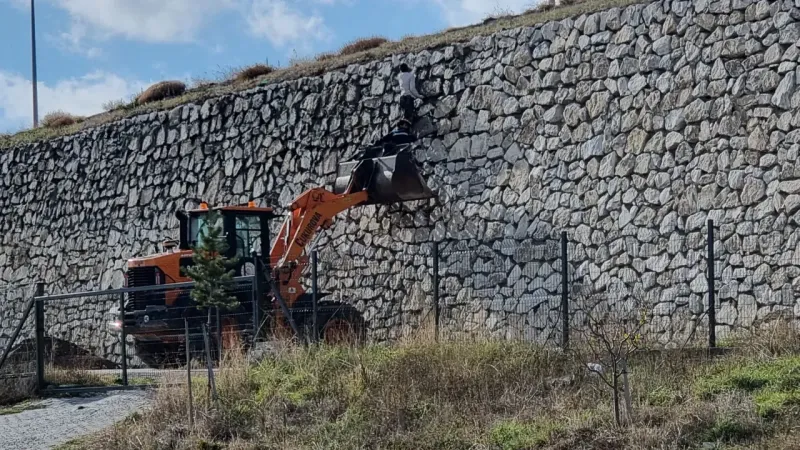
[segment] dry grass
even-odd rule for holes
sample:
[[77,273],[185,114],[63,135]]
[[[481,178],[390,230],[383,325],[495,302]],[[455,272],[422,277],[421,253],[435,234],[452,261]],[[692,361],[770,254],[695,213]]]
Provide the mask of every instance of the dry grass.
[[157,102],[182,95],[186,89],[186,84],[180,81],[170,80],[160,82],[153,85],[148,88],[137,97],[136,102],[141,105]]
[[16,355],[12,354],[0,371],[0,405],[9,405],[32,397],[35,393],[36,384],[35,373],[35,362],[32,357],[34,355]]
[[65,127],[79,123],[85,118],[77,116],[61,111],[55,111],[47,114],[41,119],[41,126],[47,128],[60,128]]
[[233,78],[236,81],[240,82],[252,80],[265,76],[275,71],[276,69],[270,65],[264,64],[256,64],[251,66],[243,68],[239,70],[235,74]]
[[117,100],[113,100],[106,102],[102,105],[103,109],[107,112],[125,108],[129,106],[131,102],[129,102],[124,99],[119,99]]
[[35,376],[23,376],[13,378],[0,379],[0,405],[11,405],[30,398],[35,394]]
[[52,366],[48,366],[45,371],[46,381],[55,387],[78,386],[96,387],[105,386],[110,386],[116,384],[117,375],[106,375],[102,376],[98,375],[91,370],[75,368],[60,368]]
[[375,49],[389,42],[389,40],[383,37],[377,36],[358,39],[347,44],[339,51],[339,55],[351,55]]
[[[202,85],[179,96],[138,106],[125,110],[118,110],[88,118],[82,125],[83,128],[91,128],[129,116],[149,112],[155,110],[169,109],[181,104],[196,102],[241,90],[249,89],[259,84],[275,83],[312,76],[316,76],[351,65],[384,58],[394,54],[404,54],[417,52],[426,49],[433,49],[459,42],[466,42],[476,36],[493,34],[503,30],[527,26],[615,7],[622,7],[643,2],[643,0],[588,0],[578,1],[574,4],[546,11],[532,11],[521,15],[504,17],[483,24],[447,30],[436,34],[412,37],[398,41],[389,42],[369,52],[323,58],[294,65],[276,71],[260,79],[246,82]],[[0,148],[6,148],[31,142],[49,139],[78,131],[78,128],[56,130],[50,129],[37,129],[25,131],[6,138],[0,137]]]
[[38,409],[42,409],[46,407],[39,402],[24,401],[10,406],[0,407],[0,417],[3,416],[18,414],[26,411]]
[[336,58],[338,56],[334,53],[322,53],[318,55],[315,58],[316,61],[321,62],[330,61]]
[[312,64],[316,61],[314,57],[310,56],[294,56],[289,59],[288,64],[290,68],[295,68],[308,66]]
[[794,322],[781,319],[755,325],[753,328],[737,330],[736,334],[721,342],[724,347],[743,348],[747,349],[749,353],[759,357],[770,357],[783,356],[794,353],[794,350],[800,348],[800,331]]
[[527,10],[525,14],[530,14],[541,13],[565,7],[576,5],[584,2],[587,0],[561,0],[560,5],[556,5],[554,0],[545,0],[538,4],[534,7]]
[[[741,348],[737,354],[719,358],[680,352],[644,352],[630,362],[634,410],[633,422],[620,428],[614,425],[607,388],[585,370],[585,362],[559,351],[517,342],[456,342],[436,344],[423,334],[395,346],[372,346],[361,349],[314,347],[306,349],[287,346],[276,356],[251,367],[242,355],[229,354],[218,377],[219,403],[210,402],[202,379],[193,388],[196,408],[194,429],[188,425],[185,387],[163,387],[152,410],[80,443],[76,448],[93,449],[221,448],[242,449],[343,449],[364,448],[431,449],[493,448],[502,449],[660,449],[697,448],[707,443],[744,448],[782,448],[773,445],[796,442],[790,425],[800,417],[791,397],[797,377],[792,369],[800,366],[799,348],[788,344],[775,351],[780,357],[763,354],[760,344]],[[748,377],[763,382],[746,384]]]

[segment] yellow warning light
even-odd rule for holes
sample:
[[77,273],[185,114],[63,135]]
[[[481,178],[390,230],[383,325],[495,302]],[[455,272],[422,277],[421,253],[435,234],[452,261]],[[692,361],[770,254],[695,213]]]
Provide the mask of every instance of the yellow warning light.
[[248,207],[251,208],[255,208],[256,206],[254,201],[249,201],[248,203]]
[[208,208],[208,204],[205,202],[201,202],[199,207],[203,210],[207,210]]

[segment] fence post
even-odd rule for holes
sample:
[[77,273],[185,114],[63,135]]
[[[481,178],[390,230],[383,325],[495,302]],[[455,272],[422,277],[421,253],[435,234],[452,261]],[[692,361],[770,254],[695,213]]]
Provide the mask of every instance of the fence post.
[[184,312],[184,325],[185,353],[187,373],[187,383],[188,405],[188,410],[190,429],[193,428],[194,423],[193,410],[193,402],[192,383],[191,370],[192,372],[191,363],[191,358],[190,337],[188,319]]
[[569,288],[568,268],[567,232],[562,231],[560,240],[561,252],[561,278],[562,284],[561,288],[562,292],[561,296],[562,330],[562,349],[568,349],[569,345],[570,326],[569,301],[569,296],[568,292]]
[[45,367],[44,348],[45,344],[44,311],[44,301],[41,297],[44,295],[44,283],[37,283],[35,293],[35,328],[36,356],[37,364],[36,368],[37,382],[37,392],[41,392],[45,387]]
[[128,375],[127,368],[128,370],[127,355],[127,335],[125,327],[125,294],[124,292],[120,294],[119,302],[120,300],[120,318],[119,316],[120,324],[121,357],[122,361],[122,382],[123,386],[128,386]]
[[252,251],[252,256],[254,267],[252,302],[253,314],[253,334],[252,339],[254,345],[257,339],[260,329],[260,321],[259,312],[261,296],[261,270],[260,259],[259,259],[256,251]]
[[714,221],[709,219],[708,224],[707,266],[708,296],[708,313],[709,329],[708,344],[711,349],[716,348],[716,341],[715,290],[715,262],[714,239]]
[[314,250],[311,255],[312,265],[312,336],[312,342],[316,343],[319,339],[318,316],[318,254],[317,250]]
[[216,312],[216,330],[217,352],[217,361],[219,365],[222,360],[222,352],[223,344],[222,335],[221,320],[220,309],[218,306],[215,308]]
[[440,313],[439,300],[440,294],[439,290],[440,286],[439,271],[439,261],[440,257],[439,246],[439,242],[433,242],[433,301],[434,323],[434,333],[435,341],[439,341],[440,323]]

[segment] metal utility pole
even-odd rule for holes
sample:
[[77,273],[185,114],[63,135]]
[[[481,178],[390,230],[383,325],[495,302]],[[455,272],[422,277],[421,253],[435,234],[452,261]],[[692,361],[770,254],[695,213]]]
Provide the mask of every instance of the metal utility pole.
[[38,106],[37,71],[36,44],[35,21],[35,4],[34,0],[31,0],[31,33],[32,55],[32,71],[33,105],[33,124],[34,128],[38,127]]

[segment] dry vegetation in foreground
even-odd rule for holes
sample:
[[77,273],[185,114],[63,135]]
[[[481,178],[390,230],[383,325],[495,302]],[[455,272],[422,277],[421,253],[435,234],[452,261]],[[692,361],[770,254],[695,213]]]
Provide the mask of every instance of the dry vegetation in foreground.
[[287,349],[251,368],[242,357],[229,357],[218,378],[219,404],[211,404],[201,380],[193,388],[196,408],[194,428],[189,426],[185,387],[160,388],[152,410],[133,416],[118,426],[64,448],[99,449],[327,449],[391,448],[396,449],[540,449],[799,448],[800,438],[792,431],[800,413],[800,360],[797,333],[784,327],[762,335],[734,353],[718,358],[680,352],[650,352],[630,360],[634,413],[632,423],[618,427],[613,421],[609,390],[587,370],[584,362],[560,352],[522,343],[480,342],[432,343],[412,342],[393,347]]
[[0,149],[75,133],[83,129],[91,128],[129,116],[157,110],[169,109],[185,103],[202,101],[232,92],[249,89],[261,84],[269,84],[311,76],[315,76],[350,65],[384,58],[390,55],[418,52],[424,49],[433,49],[459,42],[465,42],[478,35],[486,35],[513,28],[527,26],[615,7],[623,7],[637,3],[642,3],[647,0],[562,0],[562,6],[535,8],[521,15],[502,15],[472,26],[449,29],[437,34],[408,37],[399,41],[388,42],[368,51],[345,55],[337,54],[324,54],[317,57],[295,61],[287,67],[279,69],[267,75],[253,80],[216,83],[197,83],[197,87],[177,96],[158,101],[120,108],[88,118],[79,125],[57,129],[39,128],[25,131],[6,137],[0,136]]

